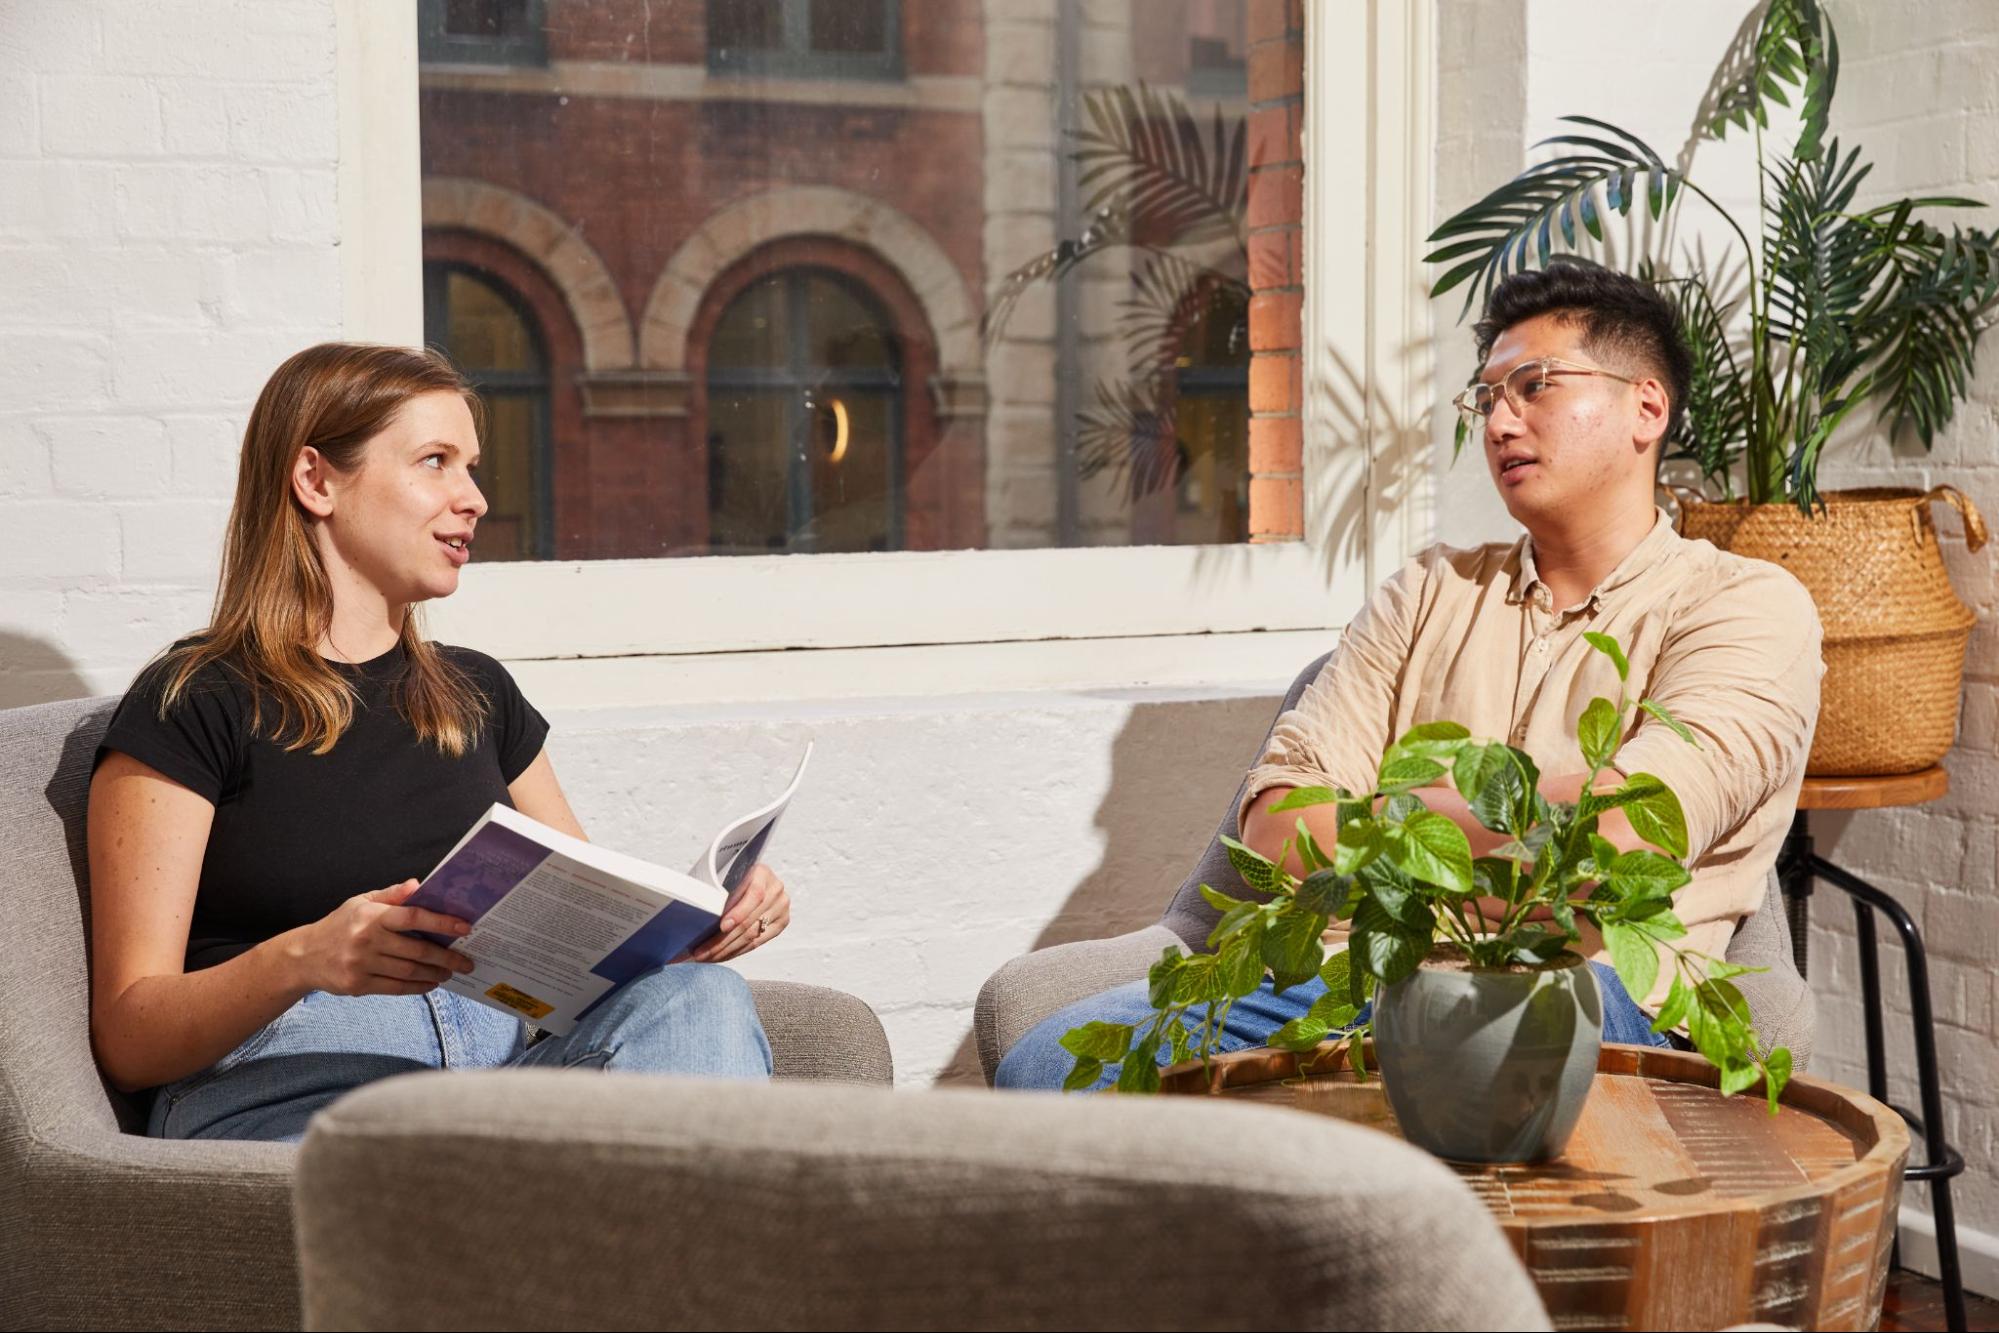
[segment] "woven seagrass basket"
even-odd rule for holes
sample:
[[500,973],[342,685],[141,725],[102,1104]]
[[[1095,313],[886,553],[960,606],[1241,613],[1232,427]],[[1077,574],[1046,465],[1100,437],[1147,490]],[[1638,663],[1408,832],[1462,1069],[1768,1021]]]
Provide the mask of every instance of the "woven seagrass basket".
[[1681,490],[1681,532],[1739,555],[1772,561],[1786,568],[1806,586],[1816,602],[1824,632],[1821,710],[1807,772],[1824,776],[1909,773],[1935,765],[1955,739],[1966,645],[1976,617],[1950,586],[1931,512],[1932,501],[1944,500],[1962,515],[1968,548],[1976,552],[1987,541],[1987,526],[1972,502],[1954,487],[1940,486],[1928,492],[1888,488],[1826,492],[1824,515],[1807,519],[1791,504],[1706,503]]

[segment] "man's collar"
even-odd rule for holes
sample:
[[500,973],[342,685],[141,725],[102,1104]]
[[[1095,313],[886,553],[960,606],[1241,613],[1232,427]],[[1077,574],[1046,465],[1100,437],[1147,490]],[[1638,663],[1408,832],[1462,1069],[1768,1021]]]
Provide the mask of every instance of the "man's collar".
[[[1585,601],[1586,606],[1596,604],[1605,596],[1637,578],[1658,563],[1680,539],[1667,512],[1655,506],[1655,521],[1649,532],[1592,591]],[[1539,588],[1539,599],[1545,607],[1548,594],[1535,563],[1531,536],[1523,536],[1516,544],[1507,561],[1511,574],[1506,599],[1509,604],[1518,604]]]

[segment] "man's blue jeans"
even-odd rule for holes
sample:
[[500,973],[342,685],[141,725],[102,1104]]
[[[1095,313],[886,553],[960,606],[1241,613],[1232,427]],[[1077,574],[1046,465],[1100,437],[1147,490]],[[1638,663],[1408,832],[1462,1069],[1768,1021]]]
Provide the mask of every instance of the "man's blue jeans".
[[[1025,1034],[1003,1058],[994,1077],[996,1087],[1018,1089],[1060,1089],[1074,1064],[1074,1057],[1060,1046],[1060,1038],[1072,1028],[1094,1020],[1136,1024],[1149,1021],[1155,1012],[1149,1003],[1147,983],[1142,980],[1103,992],[1062,1009]],[[1235,1002],[1215,1045],[1223,1053],[1264,1044],[1286,1022],[1303,1015],[1326,990],[1317,977],[1275,995],[1268,978],[1257,991]],[[1603,999],[1604,1041],[1663,1047],[1673,1045],[1667,1036],[1650,1032],[1652,1017],[1632,1001],[1610,965],[1591,962]],[[1117,1066],[1108,1066],[1096,1087],[1105,1087],[1115,1081]],[[1161,1050],[1159,1064],[1169,1063],[1171,1051]],[[1199,1011],[1190,1011],[1187,1020],[1190,1025],[1199,1017]]]
[[759,1079],[770,1076],[772,1055],[743,977],[723,966],[683,963],[642,974],[612,994],[569,1033],[528,1046],[522,1022],[440,987],[422,996],[339,996],[313,991],[208,1069],[157,1090],[147,1131],[153,1137],[293,1141],[302,1138],[311,1115],[355,1087],[396,1074],[437,1069],[515,1067],[575,1067]]

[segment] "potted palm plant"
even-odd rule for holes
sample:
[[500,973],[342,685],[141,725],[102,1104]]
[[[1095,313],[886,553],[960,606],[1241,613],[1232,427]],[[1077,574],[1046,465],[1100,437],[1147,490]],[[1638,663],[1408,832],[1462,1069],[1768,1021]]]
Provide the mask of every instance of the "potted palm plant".
[[[1557,805],[1541,796],[1536,763],[1519,748],[1475,740],[1459,724],[1439,721],[1412,729],[1385,752],[1371,793],[1304,787],[1272,808],[1280,812],[1333,803],[1339,820],[1336,842],[1322,847],[1301,821],[1276,863],[1229,841],[1231,863],[1264,900],[1235,899],[1204,884],[1200,891],[1222,915],[1201,955],[1167,948],[1148,976],[1154,1018],[1141,1024],[1087,1023],[1065,1034],[1062,1045],[1076,1058],[1067,1086],[1091,1088],[1117,1063],[1119,1091],[1152,1092],[1161,1087],[1157,1058],[1210,1060],[1230,1007],[1271,977],[1279,992],[1318,977],[1327,992],[1271,1038],[1271,1045],[1304,1052],[1327,1042],[1359,1063],[1370,1026],[1386,1092],[1406,1138],[1441,1156],[1462,1161],[1532,1161],[1559,1155],[1579,1117],[1597,1066],[1602,1011],[1594,976],[1573,949],[1581,920],[1598,928],[1626,991],[1640,999],[1654,992],[1664,956],[1674,969],[1654,1030],[1685,1027],[1697,1049],[1717,1066],[1724,1095],[1763,1083],[1772,1113],[1792,1068],[1788,1050],[1760,1046],[1744,996],[1729,978],[1753,970],[1678,948],[1686,929],[1673,914],[1671,894],[1687,882],[1685,818],[1676,795],[1656,776],[1634,772],[1614,790]],[[1645,709],[1694,745],[1692,734],[1652,700],[1631,700],[1621,691],[1618,701],[1594,698],[1579,719],[1578,738],[1592,772],[1582,791],[1595,794],[1596,774],[1611,767],[1634,707]],[[1476,859],[1461,827],[1426,806],[1419,792],[1449,777],[1482,825],[1507,841]],[[1598,833],[1599,818],[1621,808],[1638,834],[1658,850],[1620,851]],[[1591,632],[1586,638],[1628,679],[1628,663],[1615,639]],[[1321,937],[1335,919],[1350,924],[1349,946],[1328,956]],[[1294,853],[1306,874],[1300,879],[1286,869]]]
[[[1934,765],[1954,740],[1964,649],[1975,617],[1949,587],[1929,505],[1945,499],[1961,512],[1970,549],[1982,547],[1987,529],[1972,503],[1956,489],[1820,491],[1821,454],[1842,424],[1872,406],[1878,430],[1911,434],[1928,450],[1964,396],[1981,335],[1999,299],[1999,237],[1989,230],[1927,222],[1929,210],[1981,207],[1971,198],[1931,196],[1857,205],[1870,163],[1825,134],[1839,66],[1836,32],[1819,0],[1770,0],[1752,14],[1716,74],[1696,136],[1720,140],[1731,128],[1752,131],[1762,189],[1760,245],[1688,172],[1666,162],[1643,140],[1599,119],[1567,117],[1580,130],[1543,141],[1559,154],[1532,165],[1435,229],[1428,261],[1444,266],[1433,293],[1464,287],[1463,316],[1498,279],[1602,241],[1605,213],[1628,217],[1641,204],[1658,221],[1693,196],[1721,217],[1739,244],[1747,289],[1730,295],[1717,276],[1732,257],[1687,257],[1676,267],[1642,259],[1639,271],[1674,296],[1693,355],[1694,375],[1684,425],[1668,456],[1691,461],[1705,486],[1683,494],[1682,531],[1739,553],[1783,563],[1813,592],[1825,630],[1826,675],[1812,773],[1902,773]],[[1801,99],[1799,135],[1788,156],[1766,148],[1770,104],[1789,106],[1786,87]]]

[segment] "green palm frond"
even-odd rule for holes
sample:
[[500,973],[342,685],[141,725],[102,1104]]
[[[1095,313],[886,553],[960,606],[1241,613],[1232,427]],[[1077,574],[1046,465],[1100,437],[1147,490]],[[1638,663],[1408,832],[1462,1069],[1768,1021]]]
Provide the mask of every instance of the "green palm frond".
[[1084,205],[1086,213],[1114,204],[1130,215],[1134,234],[1146,239],[1170,238],[1172,244],[1188,244],[1226,236],[1242,241],[1246,225],[1246,119],[1225,120],[1218,106],[1206,135],[1179,95],[1159,92],[1141,83],[1136,89],[1120,86],[1095,91],[1084,98],[1085,127],[1076,133],[1080,186],[1090,191]]
[[1603,238],[1599,193],[1608,209],[1621,216],[1629,215],[1642,177],[1650,216],[1658,220],[1675,200],[1682,178],[1647,143],[1607,123],[1572,115],[1561,119],[1602,131],[1606,137],[1573,134],[1550,137],[1535,146],[1581,149],[1532,166],[1439,226],[1428,238],[1431,243],[1448,242],[1424,257],[1427,263],[1455,262],[1434,285],[1433,296],[1468,282],[1461,319],[1497,282],[1515,272],[1545,266],[1553,254],[1577,249],[1577,227],[1599,242]]
[[1817,0],[1768,0],[1753,40],[1731,50],[1717,74],[1705,125],[1708,134],[1719,141],[1731,125],[1744,130],[1752,123],[1768,128],[1768,105],[1791,106],[1783,88],[1787,85],[1800,94],[1801,133],[1792,155],[1803,161],[1819,156],[1838,73],[1838,45],[1832,24]]
[[1836,139],[1827,152],[1809,161],[1794,161],[1766,172],[1764,258],[1771,337],[1801,344],[1822,362],[1835,355],[1834,343],[1851,342],[1851,316],[1862,307],[1887,261],[1874,226],[1850,213],[1853,197],[1873,167],[1860,163],[1858,147],[1841,159]]
[[1919,222],[1904,226],[1893,242],[1888,266],[1892,276],[1875,311],[1859,331],[1863,355],[1878,359],[1872,374],[1882,401],[1880,419],[1892,423],[1891,430],[1911,426],[1927,449],[1953,416],[1957,401],[1966,395],[1979,339],[1999,301],[1999,237],[1988,231],[1955,228],[1948,233]]
[[1668,457],[1695,460],[1705,478],[1726,496],[1733,494],[1729,468],[1746,441],[1751,422],[1749,386],[1728,335],[1728,324],[1735,310],[1718,305],[1705,277],[1697,271],[1685,277],[1664,279],[1658,282],[1675,304],[1692,358],[1692,374],[1686,409],[1678,435],[1668,442]]

